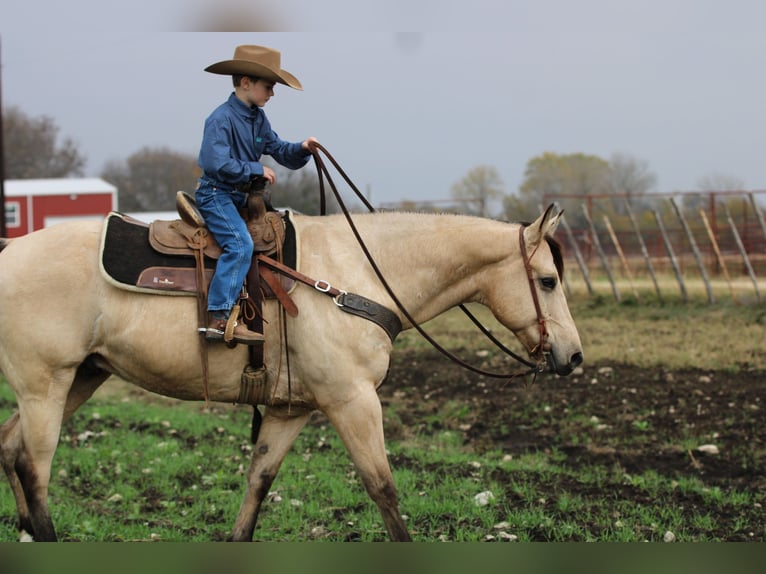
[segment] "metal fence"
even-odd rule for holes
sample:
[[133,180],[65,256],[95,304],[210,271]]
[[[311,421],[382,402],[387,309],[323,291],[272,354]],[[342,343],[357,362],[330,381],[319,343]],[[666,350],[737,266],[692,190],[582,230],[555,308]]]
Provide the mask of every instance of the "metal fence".
[[660,301],[669,296],[688,301],[702,294],[711,304],[727,296],[737,302],[761,302],[763,287],[760,277],[766,278],[766,226],[760,202],[766,191],[742,192],[721,192],[647,195],[632,199],[621,196],[597,196],[545,198],[568,202],[568,212],[578,200],[582,217],[571,218],[579,224],[572,227],[563,219],[565,236],[561,242],[570,272],[567,287],[572,293],[578,280],[572,278],[573,270],[579,270],[582,283],[589,295],[598,294],[606,286],[618,302],[626,296],[638,298],[649,289]]

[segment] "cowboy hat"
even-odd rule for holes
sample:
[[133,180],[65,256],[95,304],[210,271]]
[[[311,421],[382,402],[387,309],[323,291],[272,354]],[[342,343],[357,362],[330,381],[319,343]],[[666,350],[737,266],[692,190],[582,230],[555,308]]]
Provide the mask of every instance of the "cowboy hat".
[[299,80],[287,71],[281,69],[280,52],[267,47],[254,45],[241,45],[236,47],[233,59],[218,62],[207,67],[205,71],[212,73],[226,75],[247,75],[277,82],[302,91],[302,86]]

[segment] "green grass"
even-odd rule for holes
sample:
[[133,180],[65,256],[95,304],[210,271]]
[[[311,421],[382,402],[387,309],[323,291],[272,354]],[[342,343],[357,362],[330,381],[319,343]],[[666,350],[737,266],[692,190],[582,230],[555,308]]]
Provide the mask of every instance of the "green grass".
[[[660,541],[668,530],[682,541],[714,540],[715,520],[704,507],[729,507],[734,513],[752,510],[757,498],[752,494],[706,487],[702,480],[673,480],[650,471],[632,477],[621,470],[597,466],[565,467],[558,452],[538,452],[510,458],[500,452],[468,453],[447,432],[423,435],[406,446],[390,445],[390,453],[401,498],[401,506],[415,540],[483,541],[511,536],[518,540],[590,541]],[[208,541],[225,539],[238,511],[250,447],[247,437],[250,412],[242,407],[201,412],[198,406],[168,406],[110,399],[87,404],[65,428],[55,462],[50,496],[54,520],[63,539],[82,541]],[[319,418],[299,436],[262,510],[255,538],[262,541],[327,540],[385,541],[386,537],[379,514],[365,493],[336,433]],[[0,540],[15,540],[14,505],[7,485],[0,488]],[[625,503],[604,493],[625,491],[645,502],[641,504]],[[10,393],[6,384],[0,390],[3,416],[10,412]],[[701,510],[689,521],[678,508],[685,504],[698,504]],[[495,495],[486,506],[476,506],[474,496],[487,490]],[[765,532],[753,532],[753,537],[763,539]],[[569,489],[577,484],[577,495]]]
[[[670,369],[689,368],[739,370],[743,365],[766,370],[766,347],[763,342],[766,331],[766,304],[740,305],[725,301],[711,305],[701,301],[686,303],[661,303],[648,301],[639,305],[632,301],[618,303],[608,298],[579,296],[570,301],[570,309],[582,341],[586,363],[600,363],[605,361],[640,366],[662,366]],[[447,348],[472,353],[482,351],[492,355],[491,344],[476,335],[476,330],[459,310],[452,310],[425,324],[424,328],[440,342],[447,342]],[[508,336],[485,308],[471,305],[470,311],[495,332],[504,334],[500,339],[519,352],[522,348]],[[413,329],[400,334],[396,342],[398,348],[429,349],[430,345]]]

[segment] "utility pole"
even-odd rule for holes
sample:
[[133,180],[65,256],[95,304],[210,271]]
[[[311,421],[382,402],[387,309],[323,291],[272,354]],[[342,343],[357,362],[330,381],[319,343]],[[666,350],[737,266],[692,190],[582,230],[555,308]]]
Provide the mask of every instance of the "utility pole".
[[5,200],[5,164],[4,141],[3,107],[2,104],[2,60],[1,37],[0,39],[0,238],[4,238],[7,236],[6,223]]

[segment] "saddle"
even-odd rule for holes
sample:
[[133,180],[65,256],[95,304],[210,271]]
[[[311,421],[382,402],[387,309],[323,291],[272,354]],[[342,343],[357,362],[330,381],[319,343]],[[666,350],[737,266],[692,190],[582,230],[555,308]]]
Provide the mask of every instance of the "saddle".
[[[149,240],[152,247],[158,252],[170,255],[188,255],[192,251],[202,248],[205,256],[216,259],[220,256],[222,249],[206,228],[204,219],[197,207],[194,199],[185,191],[178,191],[176,197],[176,207],[181,219],[170,221],[157,220],[150,224]],[[266,202],[262,194],[249,194],[248,206],[240,211],[246,222],[254,243],[254,251],[266,255],[272,255],[280,249],[285,239],[285,229],[284,214],[267,208]]]

